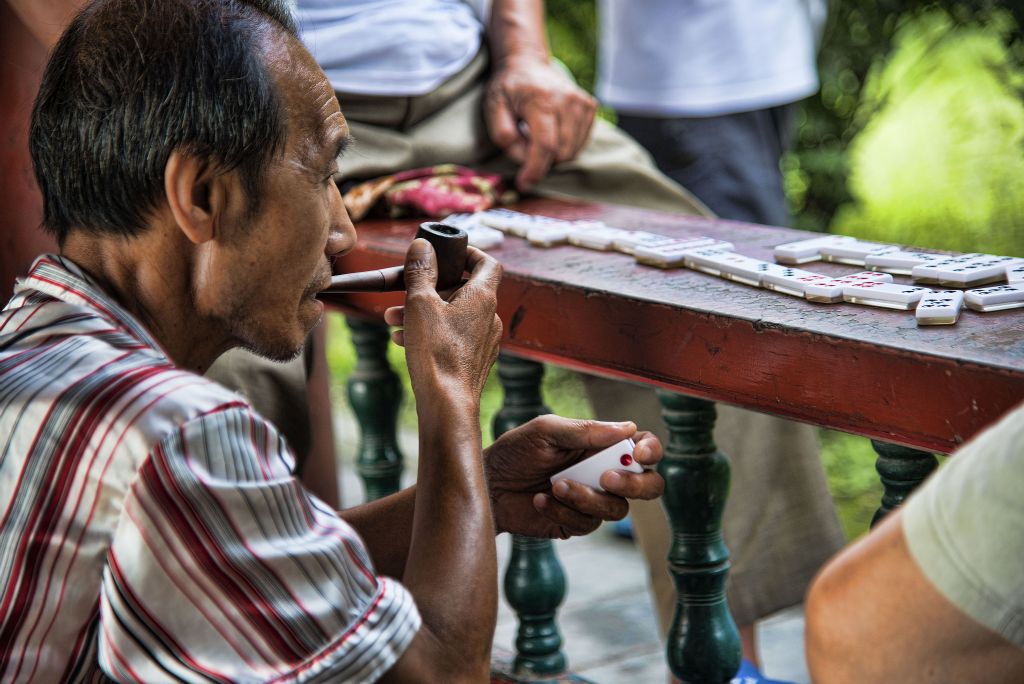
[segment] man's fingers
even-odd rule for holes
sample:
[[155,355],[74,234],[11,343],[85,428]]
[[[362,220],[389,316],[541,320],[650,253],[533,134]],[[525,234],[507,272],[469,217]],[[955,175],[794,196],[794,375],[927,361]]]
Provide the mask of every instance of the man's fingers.
[[656,465],[661,459],[663,455],[663,450],[661,442],[656,436],[649,432],[638,432],[633,438],[635,442],[635,446],[633,456],[636,461],[642,465],[650,467]]
[[525,116],[530,133],[530,137],[525,160],[517,175],[517,184],[520,190],[527,190],[544,177],[554,161],[557,151],[558,124],[556,116],[552,112],[536,109]]
[[400,326],[404,325],[404,306],[397,306],[395,307],[391,307],[386,310],[384,314],[384,319],[386,324],[392,326]]
[[470,245],[467,249],[467,261],[466,268],[470,275],[467,285],[485,285],[488,289],[496,291],[502,276],[502,266],[497,259]]
[[391,334],[391,338],[394,343],[399,346],[404,347],[404,330],[399,329],[392,332]]
[[[564,479],[555,483],[552,487],[552,495],[559,501],[583,514],[604,520],[618,520],[623,518],[628,514],[629,506],[625,498],[610,492],[602,492],[572,480]],[[648,475],[658,476],[652,473],[644,473]]]
[[437,274],[436,257],[432,245],[426,240],[422,238],[416,238],[411,244],[407,251],[405,262],[404,279],[406,290],[409,295],[432,293],[436,296],[435,289],[437,281]]
[[517,164],[522,164],[526,158],[526,156],[528,151],[529,141],[521,136],[504,150],[507,157]]
[[649,471],[642,473],[633,473],[617,470],[603,472],[600,479],[601,486],[609,493],[625,499],[639,499],[648,500],[655,499],[661,496],[664,490],[664,480],[657,472]]
[[574,159],[589,139],[590,132],[593,122],[596,109],[593,99],[588,95],[582,93],[580,97],[572,97],[566,107],[560,108],[557,157],[556,162],[564,162]]
[[581,536],[593,532],[601,524],[601,519],[581,512],[559,501],[551,495],[540,493],[533,496],[533,504],[536,511],[550,521],[550,526],[547,531],[547,536],[564,539],[573,536]]
[[580,152],[589,141],[591,132],[594,122],[597,109],[596,102],[588,96],[588,99],[579,105],[580,112],[578,119],[573,123],[572,130],[574,136],[572,139],[572,151],[565,157],[559,157],[558,161],[568,161],[576,158]]
[[637,427],[632,421],[618,422],[608,422],[593,420],[572,419],[550,414],[535,418],[525,425],[547,443],[554,447],[567,450],[579,450],[602,449],[634,435]]
[[583,123],[575,117],[564,113],[559,117],[558,126],[557,149],[555,157],[555,162],[563,162],[574,158],[578,149],[576,144],[578,135],[577,127]]
[[508,150],[520,137],[518,130],[516,117],[509,108],[503,96],[496,92],[487,97],[485,107],[485,114],[491,139],[497,147],[503,150]]

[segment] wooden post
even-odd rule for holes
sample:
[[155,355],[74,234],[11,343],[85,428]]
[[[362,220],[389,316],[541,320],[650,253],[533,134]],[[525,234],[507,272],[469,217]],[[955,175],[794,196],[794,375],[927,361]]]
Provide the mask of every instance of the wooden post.
[[721,519],[729,489],[730,467],[728,460],[714,445],[712,434],[716,414],[714,403],[660,390],[658,394],[670,437],[659,470],[667,484],[662,500],[674,534],[667,561],[679,596],[676,611],[668,634],[667,657],[670,670],[684,683],[704,684],[728,682],[739,668],[741,656],[739,633],[729,611],[725,595],[725,585],[730,565],[729,554],[721,536]]
[[910,494],[939,464],[934,454],[871,439],[872,445],[877,454],[876,469],[880,476],[884,491],[880,506],[873,517],[871,524],[872,528],[895,508],[899,507]]
[[360,441],[356,460],[357,470],[363,482],[367,502],[399,491],[403,460],[397,445],[396,434],[397,415],[402,396],[400,381],[387,360],[386,352],[390,336],[388,326],[348,316],[347,322],[357,354],[357,364],[347,382],[348,396],[360,428]]
[[[519,624],[515,645],[516,653],[513,667],[516,674],[547,675],[564,671],[567,665],[556,620],[557,609],[565,597],[566,583],[564,572],[558,560],[551,540],[512,535],[512,549],[503,584],[506,598],[518,616]],[[494,418],[493,429],[495,437],[542,414],[551,412],[543,403],[541,395],[542,364],[502,354],[498,362],[498,374],[505,394],[502,408]]]

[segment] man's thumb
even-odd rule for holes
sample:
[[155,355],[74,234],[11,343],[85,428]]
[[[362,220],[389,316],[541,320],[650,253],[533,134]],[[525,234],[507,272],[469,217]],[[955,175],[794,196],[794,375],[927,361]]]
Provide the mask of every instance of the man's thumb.
[[425,289],[435,290],[438,278],[435,252],[432,245],[426,240],[422,238],[416,238],[411,244],[406,255],[404,274],[404,280],[407,292],[413,292]]

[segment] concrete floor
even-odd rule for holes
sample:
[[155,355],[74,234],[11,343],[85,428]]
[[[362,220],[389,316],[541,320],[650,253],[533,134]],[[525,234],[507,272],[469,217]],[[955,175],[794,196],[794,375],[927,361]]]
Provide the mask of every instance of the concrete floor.
[[[597,684],[665,684],[668,680],[668,671],[646,585],[647,573],[643,558],[632,542],[614,535],[610,525],[605,525],[590,536],[557,542],[556,549],[567,578],[567,596],[558,613],[558,623],[570,669]],[[759,625],[758,636],[765,676],[801,684],[809,682],[803,655],[803,612],[797,607],[770,617]],[[343,504],[348,507],[363,501],[363,491],[352,462],[355,451],[356,426],[348,414],[336,414],[336,434],[342,461],[340,480]],[[514,613],[503,600],[500,605],[494,645],[512,652],[517,625]],[[411,482],[416,466],[416,437],[413,432],[399,435],[400,448],[405,457],[407,482]],[[500,535],[497,540],[500,573],[504,573],[510,546],[509,535]]]
[[[615,536],[609,524],[589,536],[557,542],[557,552],[566,574],[568,586],[566,599],[559,611],[558,623],[563,635],[565,651],[571,670],[597,684],[663,684],[668,681],[668,673],[646,584],[647,572],[643,558],[631,541]],[[803,613],[798,607],[775,615],[759,624],[758,635],[765,676],[804,684],[810,681],[803,658]],[[494,645],[511,650],[517,627],[515,613],[502,601]],[[506,534],[498,538],[499,568],[504,568],[511,544]]]

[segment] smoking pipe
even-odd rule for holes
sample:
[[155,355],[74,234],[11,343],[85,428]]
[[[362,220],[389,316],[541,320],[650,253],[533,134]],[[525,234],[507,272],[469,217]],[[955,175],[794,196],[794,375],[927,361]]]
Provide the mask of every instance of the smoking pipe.
[[[416,234],[416,238],[425,238],[432,244],[436,253],[438,272],[437,291],[446,290],[457,286],[461,283],[467,257],[468,234],[462,229],[439,222],[426,222],[421,224]],[[404,265],[383,269],[337,275],[332,277],[330,286],[321,292],[325,293],[354,292],[384,292],[401,291],[405,289],[404,276]]]

